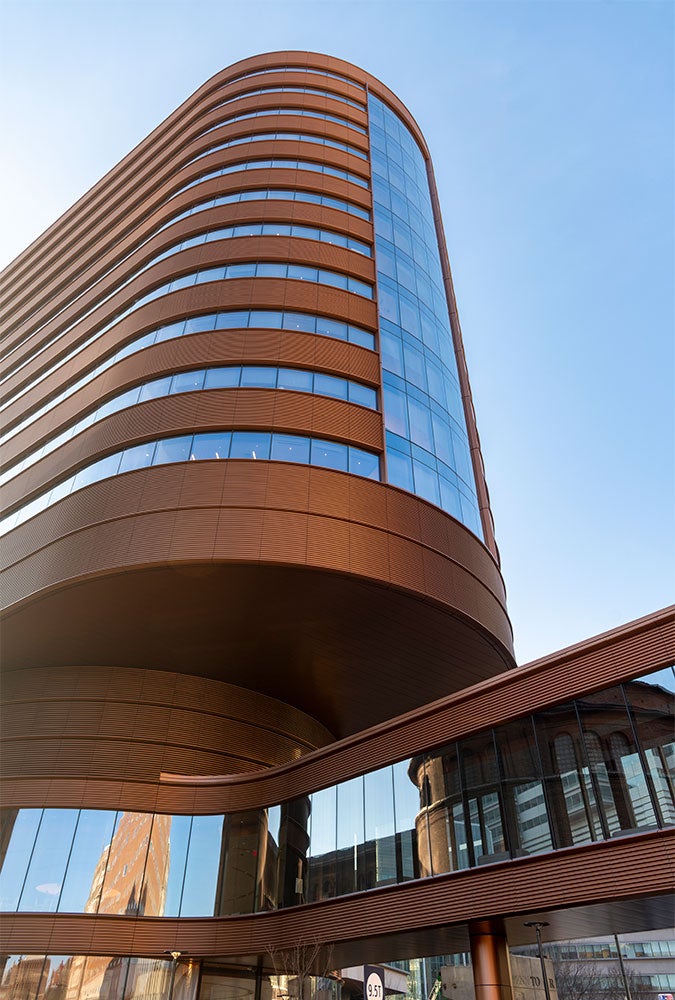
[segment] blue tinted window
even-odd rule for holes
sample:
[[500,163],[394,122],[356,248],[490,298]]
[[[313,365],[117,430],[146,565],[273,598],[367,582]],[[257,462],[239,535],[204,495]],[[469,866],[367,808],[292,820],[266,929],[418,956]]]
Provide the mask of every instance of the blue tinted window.
[[241,378],[241,369],[238,365],[226,368],[210,369],[206,371],[204,389],[226,388],[230,388],[238,386]]
[[244,310],[231,311],[217,313],[217,317],[215,329],[235,329],[244,328],[249,325],[249,312]]
[[316,318],[310,314],[300,313],[284,312],[283,317],[283,325],[284,329],[288,329],[314,333],[316,326]]
[[259,327],[262,328],[270,328],[274,329],[281,328],[283,313],[279,311],[265,310],[267,311],[257,311],[253,310],[250,314],[250,319],[248,325],[253,328]]
[[234,431],[232,437],[232,443],[230,451],[230,458],[242,458],[258,460],[264,460],[269,458],[270,454],[270,433],[256,432]]
[[341,399],[348,399],[348,384],[346,380],[328,375],[317,373],[314,378],[314,384],[315,392],[323,395],[330,396]]
[[155,449],[155,442],[144,443],[127,449],[123,452],[119,468],[119,474],[129,471],[140,469],[151,465]]
[[316,333],[333,337],[337,339],[345,340],[349,340],[349,334],[348,325],[327,317],[317,317]]
[[394,450],[388,448],[387,455],[387,461],[388,481],[394,485],[412,492],[414,491],[414,483],[412,469],[412,461],[410,457]]
[[299,436],[278,433],[273,435],[271,454],[271,459],[279,461],[284,461],[308,464],[310,459],[310,440]]
[[269,367],[261,367],[245,366],[242,370],[241,381],[240,383],[242,387],[252,386],[272,388],[276,387],[277,369]]
[[6,809],[2,813],[3,837],[9,840],[0,874],[0,911],[10,912],[16,910],[27,871],[42,816],[42,809],[21,809],[17,811]]
[[347,446],[335,442],[315,439],[312,441],[311,458],[312,464],[341,471],[348,471],[348,455]]
[[380,478],[379,465],[379,459],[377,455],[352,446],[349,446],[349,471],[364,477],[377,480]]
[[407,409],[407,400],[404,392],[391,386],[385,385],[383,389],[383,395],[385,419],[387,429],[404,438],[408,438],[409,434],[408,416]]
[[78,814],[76,810],[66,809],[49,809],[44,811],[38,832],[18,907],[19,911],[48,912],[55,912],[62,889],[66,867],[72,844]]
[[76,474],[73,478],[73,490],[78,490],[99,480],[116,474],[119,464],[119,455],[117,454],[90,465]]
[[413,463],[415,491],[420,496],[434,504],[440,504],[440,491],[437,473],[424,464],[414,460]]
[[174,375],[171,381],[171,394],[193,391],[198,391],[203,387],[205,374],[204,370],[187,372]]
[[204,316],[193,317],[188,320],[186,326],[186,333],[194,333],[214,330],[215,324],[215,316],[213,314]]
[[167,395],[170,392],[171,380],[170,376],[165,378],[153,380],[142,387],[139,396],[139,402],[143,402],[152,399]]
[[[388,480],[443,507],[482,537],[472,468],[466,440],[465,417],[454,376],[456,365],[424,157],[411,134],[391,109],[372,95],[368,96],[373,167],[374,224],[377,249],[378,306],[381,328],[381,355],[385,378],[383,406],[387,429],[425,451],[416,456],[414,468],[400,450],[388,453]],[[439,486],[443,466],[458,473],[466,485],[461,500],[456,489]],[[403,377],[394,385],[387,379],[387,372]],[[449,432],[451,416],[458,423],[457,431]]]
[[195,816],[192,821],[180,914],[181,917],[215,915],[215,903],[221,854],[221,846],[223,823],[223,815],[219,816]]
[[375,410],[377,403],[377,398],[375,390],[369,388],[354,382],[348,383],[349,389],[349,401],[364,406]]
[[228,458],[230,449],[231,437],[231,432],[221,431],[220,432],[204,433],[195,435],[192,447],[191,456],[196,460],[216,460]]
[[279,369],[277,385],[280,388],[291,390],[307,392],[312,392],[313,378],[310,372],[293,369]]
[[185,436],[168,439],[158,442],[156,451],[153,460],[153,465],[158,465],[176,462],[183,462],[188,460],[190,455],[192,442],[192,435]]

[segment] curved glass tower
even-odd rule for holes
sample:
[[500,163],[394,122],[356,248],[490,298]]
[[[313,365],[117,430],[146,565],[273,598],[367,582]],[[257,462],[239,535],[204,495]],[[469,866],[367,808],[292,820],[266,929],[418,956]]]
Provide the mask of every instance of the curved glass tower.
[[[15,1000],[207,999],[229,994],[267,1000],[298,996],[299,962],[311,942],[333,942],[334,951],[307,962],[316,975],[380,961],[471,950],[477,967],[501,968],[506,936],[521,944],[525,920],[543,915],[558,940],[573,924],[604,929],[659,929],[667,912],[666,828],[674,823],[672,705],[665,612],[517,671],[431,160],[415,119],[386,86],[356,66],[323,55],[281,51],[244,60],[209,80],[3,272],[0,284],[2,459],[3,808],[0,825],[0,994]],[[346,975],[320,988],[351,1000],[363,989]],[[480,997],[498,1000],[498,984],[486,983]],[[645,889],[634,909],[636,871]]]
[[435,216],[430,189],[430,167],[410,128],[378,97],[370,95],[369,108],[374,230],[375,234],[380,347],[383,373],[383,404],[386,432],[387,478],[390,483],[409,490],[446,510],[482,538],[483,534],[462,391],[451,328],[439,242],[440,219]]
[[[357,68],[321,56],[281,54],[246,60],[210,80],[6,270],[0,304],[6,331],[0,396],[3,419],[0,528],[7,550],[5,651],[16,668],[63,668],[81,664],[174,671],[243,687],[251,704],[258,695],[274,698],[322,729],[318,739],[352,733],[513,666],[511,637],[429,153],[413,117],[384,85]],[[64,640],[61,626],[75,615],[80,627]]]

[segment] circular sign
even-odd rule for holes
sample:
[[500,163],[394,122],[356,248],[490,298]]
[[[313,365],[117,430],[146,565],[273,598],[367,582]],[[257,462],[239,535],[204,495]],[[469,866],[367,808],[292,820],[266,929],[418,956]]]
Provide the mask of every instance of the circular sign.
[[380,972],[376,971],[371,971],[368,976],[365,985],[364,996],[364,1000],[384,1000],[384,985],[383,978]]

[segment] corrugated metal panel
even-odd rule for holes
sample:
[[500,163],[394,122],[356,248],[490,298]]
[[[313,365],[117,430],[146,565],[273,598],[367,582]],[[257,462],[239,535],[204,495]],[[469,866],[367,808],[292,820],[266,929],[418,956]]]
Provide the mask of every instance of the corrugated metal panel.
[[173,919],[15,914],[4,917],[0,940],[4,952],[130,954],[161,954],[167,941],[178,940],[182,951],[190,956],[264,954],[271,948],[291,948],[308,940],[338,943],[362,939],[365,945],[377,936],[409,932],[416,929],[432,931],[434,927],[554,908],[590,905],[607,900],[609,885],[613,900],[630,900],[640,895],[667,894],[672,890],[669,862],[673,836],[659,832],[571,849],[439,877],[273,913],[225,918],[178,920]]
[[[119,214],[121,208],[126,207],[127,213],[133,205],[147,206],[147,200],[157,193],[162,171],[175,165],[176,154],[181,150],[186,159],[214,141],[212,136],[202,136],[186,146],[183,127],[183,135],[177,143],[162,142],[160,155],[155,151],[153,162],[154,170],[146,168],[144,173],[149,180],[142,180],[137,176],[131,178],[116,203],[114,194],[114,177],[134,155],[133,153],[107,175],[103,184],[107,187],[109,218],[114,220],[116,205]],[[74,234],[70,238],[73,245],[80,229],[80,243],[90,247],[100,232],[105,223],[97,223],[97,216],[102,214],[101,209],[95,209],[93,203],[101,200],[99,193],[102,185],[98,185],[54,227],[38,241],[10,268],[18,289],[22,290],[19,274],[26,260],[39,248],[43,257],[46,282],[51,268],[49,262],[50,252],[44,244],[54,240],[54,229],[62,249],[68,246],[67,235],[69,227]],[[333,136],[367,151],[367,139],[344,126],[330,122],[317,121],[313,126],[312,131]],[[228,135],[244,135],[256,128],[253,119],[228,126]],[[283,116],[287,127],[302,131],[307,122],[301,116]],[[120,225],[111,225],[109,221],[105,242],[110,245],[112,234],[118,233]],[[71,223],[71,219],[79,213],[89,220],[84,226]],[[151,135],[138,149],[142,150],[154,145]],[[199,133],[204,128],[203,117],[193,132]],[[180,109],[171,117],[175,121],[179,115]],[[87,261],[87,257],[83,256],[83,266]],[[56,261],[58,267],[59,259],[57,254]]]

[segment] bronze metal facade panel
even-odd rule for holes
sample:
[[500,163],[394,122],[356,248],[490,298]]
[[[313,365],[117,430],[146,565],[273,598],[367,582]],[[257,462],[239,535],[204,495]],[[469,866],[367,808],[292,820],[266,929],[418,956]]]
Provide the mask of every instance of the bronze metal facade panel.
[[[9,465],[43,440],[62,429],[97,402],[101,402],[115,390],[121,391],[142,380],[187,368],[205,367],[221,363],[263,363],[309,368],[362,381],[375,388],[380,384],[379,360],[374,353],[364,348],[325,337],[310,337],[305,334],[276,330],[222,330],[207,334],[196,334],[159,344],[121,361],[12,438],[4,448],[3,464]],[[56,383],[56,374],[44,379],[44,385],[25,397],[26,406],[37,404],[52,394],[50,387]],[[65,367],[76,377],[82,369],[69,364]],[[93,360],[88,353],[88,369]]]
[[[474,920],[552,909],[557,906],[585,907],[604,900],[611,880],[613,898],[629,900],[638,896],[667,896],[671,892],[670,859],[673,842],[672,834],[662,831],[616,842],[590,845],[547,856],[532,857],[424,881],[272,913],[221,919],[174,921],[170,919],[63,916],[59,919],[41,915],[18,914],[5,917],[0,941],[4,950],[63,953],[161,954],[166,940],[179,939],[184,953],[195,956],[265,953],[269,947],[290,947],[311,939],[335,943],[344,964],[350,964],[347,956],[364,955],[364,941],[391,936],[391,947],[395,949],[395,933],[419,930],[417,954],[429,954],[424,949],[425,932],[431,940],[434,927]],[[635,881],[634,871],[640,870],[640,886]]]
[[[77,655],[90,662],[111,654],[116,662],[139,665],[147,655],[156,666],[175,664],[174,653],[147,645],[150,636],[162,635],[161,621],[179,621],[188,641],[190,616],[185,613],[185,596],[171,564],[209,562],[224,581],[235,572],[243,580],[237,561],[260,563],[260,586],[277,578],[272,565],[305,567],[302,579],[286,581],[297,588],[298,652],[291,655],[295,673],[301,669],[297,656],[302,645],[332,648],[334,683],[363,684],[357,658],[367,656],[374,690],[388,683],[373,667],[381,659],[387,679],[397,672],[400,686],[384,700],[384,710],[392,714],[406,699],[419,700],[419,682],[409,683],[408,659],[418,647],[420,621],[427,621],[429,690],[439,693],[491,673],[496,663],[507,666],[510,635],[499,592],[495,594],[478,582],[453,558],[451,547],[433,557],[446,563],[445,581],[430,587],[420,544],[367,523],[355,524],[350,514],[350,497],[363,493],[362,511],[370,506],[364,497],[383,493],[389,488],[328,471],[287,468],[288,485],[297,477],[298,492],[286,495],[287,512],[274,512],[267,495],[269,468],[263,464],[231,462],[223,475],[219,463],[158,467],[90,486],[16,530],[6,544],[6,555],[15,566],[6,572],[6,595],[15,608],[5,620],[4,643],[9,662],[64,662],[50,636],[74,600],[80,624]],[[312,620],[324,570],[368,581],[376,589],[360,595],[345,578],[330,585],[344,607],[345,623],[365,611],[364,599],[373,607],[372,629],[349,648],[329,620],[314,619],[312,640],[302,627],[305,614]],[[154,565],[154,580],[163,581],[154,607],[145,600],[142,615],[119,604],[121,584],[130,599],[137,584],[145,594],[147,570]],[[260,634],[256,668],[262,691],[274,680],[262,666],[272,651],[278,611]],[[215,605],[200,626],[213,648],[201,665],[201,672],[211,673],[221,654]],[[116,607],[126,627],[105,628],[96,609],[96,593],[105,607]],[[201,599],[202,612],[214,604],[209,577],[196,581],[192,600]],[[355,708],[347,703],[340,719],[324,719],[330,728],[354,728]],[[249,658],[229,667],[231,680],[241,684],[253,662]],[[246,608],[237,606],[238,631],[248,629]],[[404,607],[432,599],[432,605],[401,615]],[[394,584],[401,590],[400,598],[377,588]],[[27,642],[27,624],[31,620],[37,643]],[[454,636],[449,657],[442,635]],[[503,646],[487,637],[503,632]],[[483,551],[466,529],[458,529]],[[376,617],[389,624],[376,630]],[[114,589],[104,598],[101,585]],[[315,593],[302,597],[305,586]]]
[[380,451],[382,447],[381,417],[378,413],[362,408],[356,408],[343,401],[291,392],[252,388],[226,391],[211,390],[155,399],[115,414],[85,431],[37,464],[0,492],[5,510],[15,503],[47,488],[50,484],[103,455],[138,442],[189,432],[236,428],[271,430],[345,441],[370,450]]
[[[37,248],[42,253],[46,279],[50,276],[52,255],[57,273],[61,274],[66,258],[59,259],[59,252],[73,252],[77,245],[85,253],[99,252],[111,243],[111,238],[129,230],[129,224],[121,222],[121,229],[111,231],[105,220],[137,206],[144,215],[148,197],[152,198],[158,189],[157,181],[166,169],[171,176],[175,169],[213,141],[213,134],[195,140],[203,126],[201,114],[191,129],[192,142],[186,143],[181,124],[174,125],[174,131],[181,133],[172,143],[154,132],[97,186],[60,220],[20,258],[6,269],[7,276],[15,282],[18,290],[22,291],[20,273],[23,269],[23,261],[29,261]],[[338,140],[367,150],[366,138],[336,123],[288,115],[282,118],[288,130],[332,136]],[[250,119],[227,127],[228,138],[233,138],[262,131],[275,131],[272,124],[266,127]],[[128,179],[115,183],[115,175],[122,171],[128,174],[131,169]],[[124,167],[137,158],[148,166]],[[181,108],[170,117],[177,123],[181,121]],[[44,238],[56,246],[47,250]],[[24,295],[28,294],[31,284],[25,284],[23,290]],[[99,234],[103,237],[101,243],[94,243]],[[363,164],[356,156],[351,159]],[[106,194],[99,193],[104,185]],[[49,234],[56,229],[50,240]]]
[[[164,776],[159,789],[153,786],[140,801],[136,791],[126,808],[156,808],[160,811],[234,811],[275,803],[357,775],[457,739],[481,727],[488,728],[508,720],[635,677],[637,673],[659,669],[671,662],[675,651],[675,613],[672,609],[633,623],[631,630],[619,629],[577,648],[574,659],[564,654],[504,674],[314,752],[296,762],[249,777],[192,779]],[[111,698],[128,695],[131,700],[140,696],[137,678],[152,681],[155,671],[117,671],[109,682],[99,680],[96,672],[73,668],[38,672],[33,683],[30,668],[7,675],[6,696],[10,703],[29,697],[34,683],[44,688],[44,697],[51,699],[67,688],[74,698],[100,699],[107,683]],[[5,804],[32,805],[45,802],[51,805],[77,805],[82,789],[54,781],[45,800],[43,786],[34,789],[31,781],[18,781],[6,789]],[[199,688],[192,684],[213,685],[210,680],[177,676],[175,698],[190,708],[188,696],[199,697]],[[109,790],[91,784],[83,801],[92,808],[105,806]],[[247,692],[235,689],[234,710],[239,718],[251,718],[245,714]],[[116,677],[121,680],[117,691],[112,684]],[[209,688],[208,698],[213,700],[215,688]],[[129,675],[128,687],[124,687],[125,674]]]
[[[373,237],[371,224],[353,215],[346,215],[340,210],[310,203],[273,200],[269,203],[257,203],[253,211],[249,202],[235,203],[206,210],[173,223],[161,232],[155,232],[186,208],[225,190],[223,177],[204,181],[199,186],[172,197],[173,192],[208,171],[201,160],[173,180],[164,197],[157,196],[157,207],[140,217],[137,226],[106,252],[100,252],[86,268],[77,259],[54,282],[46,282],[36,290],[36,295],[59,294],[58,284],[68,280],[68,302],[82,290],[87,290],[95,283],[89,296],[84,294],[76,306],[67,306],[59,320],[68,312],[78,313],[83,302],[98,297],[104,286],[103,276],[120,261],[115,275],[120,279],[171,244],[203,230],[233,223],[266,220],[303,222],[344,232],[367,242]],[[246,180],[246,187],[298,187],[343,198],[368,209],[370,201],[368,194],[359,187],[336,178],[308,171],[275,169],[236,175]],[[55,311],[52,301],[36,311],[36,302],[31,298],[28,321],[13,328],[7,343],[19,342],[28,331],[51,319]],[[272,143],[257,143],[259,158],[307,158],[306,150],[299,149],[301,142],[276,142]],[[243,154],[235,147],[208,156],[208,169],[213,170],[241,160]],[[353,157],[331,149],[332,156],[323,162],[345,169],[354,167]],[[238,191],[242,187],[231,182],[229,190]]]
[[[120,321],[75,360],[88,366],[111,351],[114,346],[121,346],[133,336],[157,326],[190,316],[227,309],[267,308],[306,311],[339,319],[370,330],[377,329],[376,309],[373,302],[341,290],[317,285],[307,286],[297,281],[267,278],[233,279],[227,282],[225,291],[216,282],[177,291],[148,303]],[[67,337],[48,346],[13,377],[7,380],[6,393],[18,391],[21,386],[39,377],[41,373],[103,324],[105,318],[112,320],[116,311],[107,302],[103,312],[94,314],[77,326],[77,342]],[[71,362],[59,374],[59,384],[65,384]],[[9,419],[16,421],[17,417],[9,411]],[[148,282],[143,290],[150,290]]]
[[[273,53],[243,61],[210,79],[4,272],[0,317],[15,316],[6,338],[5,427],[10,429],[124,345],[164,324],[226,310],[272,310],[316,315],[372,333],[374,350],[348,343],[344,326],[328,335],[258,327],[188,334],[143,349],[118,362],[11,438],[2,460],[9,466],[110,398],[151,378],[220,365],[258,364],[301,368],[362,382],[378,393],[378,410],[307,392],[249,388],[187,392],[134,405],[100,420],[1,488],[7,510],[41,494],[76,470],[134,443],[214,429],[277,431],[340,442],[385,457],[376,284],[373,299],[323,284],[277,278],[240,278],[177,289],[115,321],[120,311],[160,284],[201,268],[242,261],[293,262],[375,282],[375,259],[333,244],[297,237],[241,236],[184,249],[152,264],[154,258],[183,240],[218,227],[267,221],[325,228],[373,245],[374,223],[338,207],[278,199],[222,204],[171,223],[176,215],[217,195],[268,188],[305,189],[372,211],[371,191],[350,180],[308,170],[264,167],[218,176],[176,193],[211,170],[269,159],[311,160],[370,180],[369,139],[347,125],[293,113],[294,107],[331,113],[368,129],[368,92],[397,113],[420,145],[427,167],[485,543],[443,510],[401,489],[344,472],[276,461],[194,461],[140,469],[78,489],[4,537],[4,804],[9,808],[48,807],[114,809],[202,816],[275,806],[668,663],[673,656],[673,613],[664,612],[520,669],[513,669],[512,640],[450,271],[428,149],[412,116],[383,84],[342,60],[306,53]],[[667,834],[662,830],[541,854],[271,913],[202,919],[19,913],[4,919],[1,945],[7,952],[160,955],[172,941],[193,956],[230,957],[298,943],[310,935],[334,942],[343,961],[362,961],[366,942],[403,957],[461,939],[464,922],[563,908],[587,916],[611,895],[626,906],[639,895],[659,903],[667,890]],[[206,152],[217,143],[284,129],[342,143],[366,154],[281,137]],[[314,86],[363,103],[363,110],[318,94],[250,93],[261,86]],[[288,112],[227,123],[203,133],[232,115],[280,107]],[[48,374],[43,373],[111,321],[111,328]],[[355,82],[282,68],[288,64],[345,74]],[[279,71],[237,80],[251,69]]]

